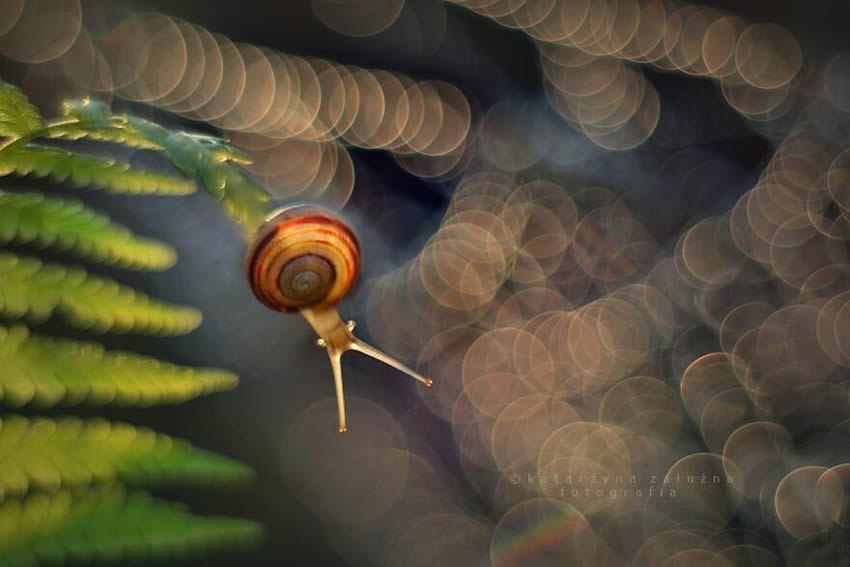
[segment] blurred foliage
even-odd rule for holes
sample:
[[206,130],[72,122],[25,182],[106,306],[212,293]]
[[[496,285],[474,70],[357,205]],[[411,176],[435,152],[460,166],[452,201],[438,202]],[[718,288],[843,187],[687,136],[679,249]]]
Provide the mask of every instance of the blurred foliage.
[[0,241],[34,242],[43,247],[54,246],[100,263],[115,264],[126,269],[155,270],[170,268],[176,261],[176,253],[169,245],[160,242],[135,236],[128,230],[86,207],[78,201],[48,198],[36,192],[7,192],[0,190]]
[[202,450],[192,448],[189,444],[155,432],[121,423],[112,423],[99,419],[85,421],[75,418],[64,418],[57,420],[38,418],[32,420],[11,414],[0,422],[0,444],[3,448],[3,461],[0,465],[0,498],[11,496],[23,496],[34,490],[54,492],[60,488],[78,488],[95,484],[110,483],[118,479],[134,482],[155,483],[178,481],[190,481],[231,482],[245,479],[251,474],[247,467],[231,460]]
[[20,139],[25,139],[45,128],[45,123],[37,108],[29,102],[24,94],[18,89],[4,82],[0,87],[0,136],[7,138],[10,142]]
[[193,192],[193,184],[189,181],[170,175],[133,170],[130,165],[103,158],[75,153],[63,149],[31,144],[15,147],[11,145],[0,154],[0,176],[12,173],[42,177],[48,176],[57,182],[68,182],[76,186],[91,186],[118,193],[187,194]]
[[[48,248],[96,263],[137,270],[164,270],[175,264],[176,252],[167,244],[138,236],[77,201],[45,196],[38,192],[4,188],[0,190],[0,243],[15,244],[17,249],[0,252],[0,316],[13,324],[0,326],[0,403],[17,408],[77,404],[135,406],[182,402],[194,397],[235,387],[238,378],[226,370],[183,367],[141,355],[106,350],[100,344],[34,334],[19,319],[38,324],[59,313],[66,324],[85,331],[172,335],[190,332],[201,323],[201,313],[192,307],[164,303],[105,277],[90,275],[83,267],[58,265],[18,251],[22,246],[36,253]],[[52,419],[0,414],[0,566],[104,562],[167,559],[256,542],[263,530],[249,520],[193,515],[181,505],[155,500],[137,488],[169,483],[233,485],[251,478],[251,469],[237,461],[190,446],[187,442],[132,425],[71,417]],[[66,103],[65,118],[49,123],[17,88],[0,80],[0,177],[14,174],[127,193],[185,194],[194,191],[194,182],[182,176],[139,170],[127,163],[36,143],[56,139],[71,141],[84,138],[164,152],[181,173],[215,181],[221,197],[229,175],[226,162],[248,159],[215,139],[171,132],[145,120],[112,116],[105,105],[88,101]]]
[[218,369],[207,369],[184,367],[141,355],[106,350],[99,344],[57,339],[31,335],[28,328],[22,325],[15,325],[8,328],[0,326],[0,357],[6,370],[0,376],[0,398],[5,404],[17,407],[31,403],[45,408],[61,403],[67,405],[83,403],[94,405],[148,406],[161,403],[179,403],[203,394],[230,389],[237,385],[237,378],[233,373]]
[[237,165],[251,163],[250,157],[218,138],[210,136],[171,131],[144,119],[125,115],[113,115],[106,105],[96,100],[67,101],[63,107],[67,120],[45,128],[48,137],[64,137],[75,139],[83,137],[124,143],[134,146],[163,152],[177,169],[189,178],[198,178],[206,191],[222,204],[227,212],[238,224],[246,235],[251,235],[272,209],[271,196]]
[[154,499],[141,492],[125,493],[120,487],[108,486],[79,493],[63,490],[50,494],[35,493],[21,500],[10,499],[0,504],[0,566],[22,566],[72,563],[77,564],[107,563],[118,564],[127,559],[173,560],[203,550],[207,551],[248,544],[257,539],[257,529],[250,523],[230,518],[191,515],[183,506]]
[[71,325],[99,332],[124,332],[133,331],[164,334],[183,334],[197,327],[201,319],[200,313],[192,308],[172,305],[157,301],[108,279],[90,275],[83,269],[43,263],[35,258],[23,257],[8,253],[0,253],[0,313],[15,317],[27,316],[36,321],[47,319],[55,310],[59,310]]

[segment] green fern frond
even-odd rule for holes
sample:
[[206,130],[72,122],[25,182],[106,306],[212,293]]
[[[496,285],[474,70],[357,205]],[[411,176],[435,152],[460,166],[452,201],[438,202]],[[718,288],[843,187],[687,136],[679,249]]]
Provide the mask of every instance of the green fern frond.
[[35,320],[45,320],[57,309],[74,326],[98,332],[138,332],[168,335],[188,333],[201,323],[201,313],[194,308],[169,304],[155,300],[129,287],[123,286],[112,280],[91,275],[81,268],[68,268],[54,264],[45,264],[35,258],[21,257],[8,253],[0,253],[0,313],[14,318],[26,315]]
[[45,137],[55,139],[77,140],[86,138],[98,141],[113,143],[139,149],[161,150],[161,147],[134,131],[125,128],[103,127],[95,127],[77,123],[69,123],[60,125],[53,125]]
[[35,106],[31,104],[23,93],[16,87],[5,82],[0,79],[0,137],[18,138],[28,136],[44,128],[44,121]]
[[[106,104],[88,99],[64,102],[63,109],[67,121],[49,124],[42,136],[75,139],[86,137],[163,151],[178,170],[189,178],[199,179],[206,190],[225,206],[226,210],[249,236],[262,223],[272,207],[270,195],[237,166],[251,163],[250,156],[231,146],[225,140],[212,136],[171,131],[150,121],[127,115],[113,115]],[[7,169],[22,173],[39,170],[32,164],[34,156],[24,155],[14,160],[8,160]],[[61,170],[59,177],[66,178],[70,174]],[[3,174],[3,160],[0,160],[0,174]],[[19,148],[10,148],[14,151],[6,153],[17,153]],[[8,169],[15,164],[21,167]],[[45,175],[55,173],[47,171]]]
[[217,163],[228,161],[245,165],[252,162],[251,157],[220,138],[203,134],[178,133],[176,138],[173,132],[155,123],[138,117],[127,115],[113,115],[105,103],[87,98],[79,100],[71,100],[63,102],[63,115],[70,120],[64,122],[51,124],[47,136],[74,139],[86,137],[119,143],[133,147],[141,147],[154,150],[167,151],[179,167],[187,165],[178,157],[181,145],[191,151],[200,149]]
[[[83,126],[93,128],[111,128],[115,127],[112,113],[108,105],[100,101],[87,97],[81,99],[71,100],[67,100],[62,103],[62,112],[63,116],[76,122]],[[120,122],[117,126],[121,126]]]
[[[259,524],[241,519],[194,516],[183,506],[159,502],[142,493],[125,494],[120,484],[205,481],[236,482],[251,476],[248,466],[146,429],[102,420],[28,418],[12,415],[0,419],[0,567],[156,560],[257,542],[263,533]],[[64,104],[64,119],[46,123],[19,89],[0,81],[0,175],[31,175],[121,193],[189,194],[196,183],[178,176],[136,170],[126,163],[34,143],[40,139],[90,139],[163,152],[182,174],[198,179],[238,218],[260,223],[270,205],[270,197],[240,169],[228,162],[245,163],[251,159],[215,137],[176,133],[144,119],[112,114],[107,105],[87,99]],[[233,388],[238,378],[225,370],[182,367],[140,355],[105,350],[101,345],[32,335],[24,325],[0,326],[0,402],[10,406],[71,404],[145,405],[180,402],[206,393]],[[0,252],[0,317],[45,319],[57,312],[73,325],[98,332],[185,333],[197,327],[202,317],[196,309],[159,302],[109,279],[91,275],[82,269],[42,263],[39,259]],[[46,198],[39,193],[0,192],[0,240],[58,247],[95,261],[142,269],[163,269],[175,263],[175,251],[163,243],[139,237],[75,201]]]
[[237,375],[224,370],[180,366],[149,357],[117,351],[107,351],[99,344],[56,339],[31,334],[24,325],[14,325],[7,328],[0,325],[0,359],[2,363],[0,374],[0,401],[14,407],[32,403],[46,408],[60,403],[69,404],[85,403],[99,405],[144,406],[179,403],[206,394],[233,389],[238,383]]
[[78,488],[97,483],[109,483],[117,480],[145,484],[185,482],[235,483],[251,478],[251,470],[245,465],[210,452],[194,448],[186,442],[146,429],[122,423],[111,423],[102,419],[81,420],[76,418],[53,420],[41,418],[31,420],[11,414],[0,419],[0,501],[6,497],[21,497],[34,490],[53,492],[61,488]]
[[31,174],[38,177],[49,177],[60,182],[68,181],[76,186],[93,186],[117,193],[135,193],[183,195],[192,193],[195,189],[195,184],[187,179],[171,175],[133,169],[129,164],[116,162],[115,160],[75,153],[62,149],[31,144],[20,146],[8,147],[0,152],[0,175],[16,174],[21,176]]
[[122,268],[156,270],[171,267],[176,261],[176,253],[170,246],[154,240],[136,237],[127,229],[110,221],[108,217],[98,214],[82,205],[79,201],[48,198],[33,192],[6,192],[0,189],[0,241],[35,242],[42,246],[53,246],[99,262],[118,265]]
[[230,162],[242,165],[250,165],[253,161],[251,157],[241,150],[230,145],[227,140],[221,138],[203,134],[178,132],[175,136],[171,136],[170,142],[173,143],[169,149],[169,140],[164,145],[170,152],[174,148],[173,144],[177,139],[184,138],[184,143],[187,139],[200,144],[206,154],[216,163]]
[[256,184],[245,171],[232,163],[249,163],[250,159],[245,158],[220,140],[177,132],[169,135],[164,147],[166,154],[178,170],[188,177],[199,178],[204,189],[224,206],[227,212],[243,230],[246,236],[250,236],[264,220],[273,207],[270,194]]
[[62,490],[53,495],[35,494],[21,501],[11,499],[0,505],[0,567],[53,565],[72,563],[88,564],[101,563],[120,563],[128,561],[174,559],[227,547],[255,545],[262,535],[263,527],[253,522],[232,518],[192,515],[184,505],[161,502],[141,492],[126,494],[118,486],[75,494]]
[[150,132],[137,128],[124,117],[114,117],[105,103],[87,98],[77,100],[68,100],[63,103],[62,108],[65,121],[51,124],[46,137],[76,140],[84,137],[102,141],[120,144],[131,147],[155,150],[162,150],[162,145],[155,140],[156,136],[150,136]]

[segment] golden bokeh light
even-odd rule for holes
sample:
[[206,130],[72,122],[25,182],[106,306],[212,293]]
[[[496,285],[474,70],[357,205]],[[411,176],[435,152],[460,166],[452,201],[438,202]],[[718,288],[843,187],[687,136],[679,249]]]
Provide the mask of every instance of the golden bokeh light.
[[[360,565],[632,565],[636,567],[818,565],[817,539],[850,528],[850,395],[846,375],[850,362],[850,148],[843,119],[821,120],[850,113],[850,55],[843,51],[817,62],[790,26],[753,21],[719,8],[664,0],[450,0],[431,9],[424,2],[311,0],[305,18],[349,47],[411,35],[401,50],[425,53],[417,65],[393,67],[395,52],[383,59],[283,52],[159,12],[138,12],[100,27],[84,21],[79,0],[7,0],[0,11],[0,55],[29,67],[26,82],[54,73],[81,95],[125,100],[206,124],[250,158],[243,170],[277,202],[308,201],[348,213],[371,256],[349,306],[373,342],[435,380],[435,387],[399,404],[398,413],[350,394],[346,405],[357,434],[340,437],[326,425],[334,400],[310,403],[284,427],[278,468],[300,503],[313,513],[331,552]],[[474,92],[462,66],[433,72],[428,56],[460,47],[443,40],[458,13],[527,42],[533,83],[526,93]],[[673,79],[708,89],[719,106],[702,106],[670,92]],[[684,147],[679,138],[694,125],[712,121],[717,131],[705,133],[705,148]],[[489,79],[514,63],[497,51],[478,71]],[[764,140],[763,162],[736,150],[755,135]],[[371,161],[390,167],[394,175],[376,175]]]
[[799,72],[802,65],[802,55],[800,47],[791,33],[781,26],[774,24],[751,24],[738,37],[735,53],[737,71],[745,81],[756,88],[767,89],[774,89],[787,85]]
[[137,39],[144,41],[138,45],[128,46],[133,52],[131,65],[137,70],[133,81],[120,91],[121,95],[129,99],[141,102],[152,102],[167,96],[177,87],[187,70],[188,54],[183,32],[172,18],[161,14],[152,14],[140,22],[141,30]]
[[[56,59],[68,51],[77,39],[82,28],[82,10],[79,0],[25,0],[19,1],[4,2],[1,11],[5,13],[0,18],[0,53],[11,59],[25,63],[43,63]],[[38,41],[32,40],[39,37]]]
[[[224,74],[222,53],[216,37],[208,31],[198,26],[193,26],[192,31],[196,32],[201,44],[203,55],[202,60],[195,59],[191,60],[192,70],[188,83],[187,93],[180,99],[172,102],[168,100],[164,103],[168,109],[178,112],[188,114],[205,105],[214,95],[221,83]],[[199,77],[196,84],[193,79],[194,73],[198,73],[198,69],[200,69]],[[180,89],[180,84],[175,90]]]
[[814,496],[815,513],[821,529],[828,529],[835,525],[846,527],[850,524],[850,463],[842,463],[825,470],[816,480]]
[[314,14],[324,25],[340,34],[353,37],[366,37],[382,32],[393,24],[398,18],[405,6],[405,0],[355,0],[342,3],[334,0],[311,0],[311,6]]
[[[480,2],[453,1],[504,26],[520,29],[536,41],[543,57],[544,89],[551,105],[572,126],[583,131],[591,141],[608,150],[621,151],[632,149],[644,143],[654,132],[660,114],[659,103],[654,87],[643,80],[633,79],[627,87],[623,78],[599,99],[603,83],[610,84],[623,62],[649,64],[660,69],[719,80],[726,100],[736,110],[752,121],[769,122],[780,119],[792,109],[796,101],[792,87],[803,66],[802,50],[796,38],[784,27],[771,23],[753,23],[716,9],[689,3],[678,7],[660,0],[610,0],[591,2],[587,0]],[[616,107],[623,123],[614,125],[597,124],[600,112],[610,115]],[[553,54],[564,48],[584,54],[560,59]],[[833,73],[834,92],[843,92],[840,79]],[[575,115],[580,109],[593,114],[582,120]],[[589,90],[595,92],[593,101],[580,98],[590,96]],[[835,70],[839,68],[841,61],[835,60]]]
[[848,83],[848,76],[850,76],[850,54],[843,52],[832,57],[824,72],[824,94],[828,101],[838,109],[844,112],[850,112],[850,83]]
[[72,85],[84,92],[93,92],[104,98],[109,98],[114,88],[111,70],[104,54],[93,42],[90,33],[83,27],[78,37],[71,47],[66,52],[56,59],[48,63],[47,66],[58,66],[62,75],[68,79]]
[[775,509],[779,520],[785,529],[797,539],[802,539],[819,531],[815,508],[815,493],[817,481],[828,468],[820,466],[806,466],[792,470],[779,483],[775,497]]
[[[127,99],[152,104],[194,120],[209,122],[227,132],[244,149],[259,152],[251,171],[270,184],[279,199],[300,196],[319,200],[335,208],[346,204],[354,184],[354,168],[347,147],[392,151],[398,164],[412,174],[424,178],[438,178],[462,169],[470,158],[468,137],[473,123],[471,107],[463,91],[445,81],[415,81],[400,73],[347,66],[325,59],[287,54],[248,44],[236,43],[224,36],[162,13],[146,12],[131,15],[93,37],[79,26],[79,4],[68,2],[66,21],[78,23],[67,38],[57,31],[54,44],[43,44],[43,60],[56,59],[72,82],[87,91],[114,92]],[[355,16],[341,18],[335,3],[315,2],[313,8],[320,20],[342,33],[361,36],[379,32],[375,18],[366,17],[363,7],[353,8]],[[7,32],[0,37],[14,51],[16,33],[26,32],[28,7],[24,2],[8,13]],[[401,14],[405,3],[392,1],[394,15],[379,9],[385,29]],[[283,166],[273,163],[292,150],[304,158]],[[51,20],[37,24],[46,31]]]

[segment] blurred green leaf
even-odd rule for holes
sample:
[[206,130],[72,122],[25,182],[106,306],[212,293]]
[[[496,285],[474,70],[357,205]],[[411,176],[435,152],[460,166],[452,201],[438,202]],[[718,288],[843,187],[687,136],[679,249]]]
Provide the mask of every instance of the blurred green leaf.
[[0,80],[0,136],[15,138],[24,137],[36,132],[44,127],[44,121],[35,106],[31,104],[23,93],[16,87]]
[[176,263],[176,254],[172,247],[158,241],[137,237],[124,227],[111,222],[108,217],[96,213],[78,201],[49,198],[35,192],[7,192],[0,189],[0,241],[34,242],[42,246],[49,246],[71,251],[80,256],[99,262],[118,265],[124,268],[137,269],[165,269]]
[[15,173],[21,176],[31,174],[38,177],[49,177],[60,182],[67,181],[77,186],[85,186],[89,185],[119,193],[149,193],[182,195],[192,193],[195,189],[195,185],[192,181],[176,176],[132,169],[130,165],[99,157],[75,153],[66,150],[33,144],[29,144],[22,146],[8,148],[0,153],[0,176]]
[[81,125],[93,127],[108,128],[112,126],[112,115],[109,106],[103,102],[86,97],[82,99],[64,101],[62,105],[62,112],[65,117],[76,119]]
[[0,313],[13,317],[27,316],[35,320],[46,320],[55,310],[59,310],[70,324],[99,333],[132,331],[167,335],[188,333],[199,325],[202,317],[200,312],[194,308],[174,305],[158,301],[112,280],[91,275],[81,268],[68,268],[54,264],[45,264],[35,258],[18,256],[8,253],[0,253]]
[[46,408],[60,403],[69,404],[85,403],[99,405],[144,406],[179,403],[202,395],[234,388],[238,382],[237,376],[225,370],[179,366],[150,357],[118,351],[106,351],[100,344],[56,339],[31,334],[23,324],[7,327],[0,326],[0,397],[3,403],[16,407],[32,403]]
[[[232,483],[251,477],[248,466],[147,429],[101,420],[29,418],[11,415],[0,418],[0,567],[170,559],[258,541],[263,529],[253,521],[191,515],[184,506],[161,503],[142,493],[126,495],[119,483],[209,482]],[[113,115],[106,104],[91,99],[64,103],[64,120],[46,123],[18,89],[0,81],[0,138],[0,175],[32,175],[122,193],[188,194],[194,191],[196,177],[238,218],[262,219],[270,197],[243,170],[227,162],[248,163],[250,158],[216,137],[173,132],[150,121],[126,115]],[[27,326],[0,326],[0,402],[15,407],[30,404],[41,407],[82,403],[144,406],[159,403],[177,403],[207,393],[234,388],[238,377],[225,370],[183,367],[132,353],[108,351],[98,344],[31,335]],[[186,333],[199,325],[202,316],[196,309],[159,302],[109,279],[90,275],[83,269],[43,263],[40,259],[0,252],[0,316],[44,320],[58,310],[70,324],[96,332]],[[67,250],[91,260],[136,269],[162,269],[173,265],[176,255],[169,245],[139,237],[75,201],[43,197],[40,193],[0,191],[0,242],[32,243]],[[39,138],[70,140],[85,138],[164,152],[177,169],[191,179],[135,169],[129,164],[32,142]]]
[[66,118],[71,119],[60,123],[53,123],[48,130],[47,136],[51,138],[79,139],[83,137],[140,148],[158,150],[162,150],[161,144],[157,143],[149,136],[149,132],[143,132],[129,123],[126,117],[113,117],[108,106],[102,102],[86,98],[79,100],[68,100],[63,103],[63,113]]
[[56,139],[78,140],[84,138],[100,141],[113,143],[140,149],[160,150],[162,148],[130,128],[100,127],[77,123],[59,125],[53,125],[45,137]]
[[97,483],[110,483],[117,480],[133,483],[151,484],[181,482],[229,483],[240,482],[250,478],[251,470],[245,465],[210,452],[194,448],[186,442],[146,429],[122,423],[113,423],[100,419],[81,420],[76,418],[50,419],[41,418],[29,419],[14,415],[8,415],[0,419],[0,501],[7,497],[21,497],[34,490],[54,492],[60,488],[78,488]]
[[140,492],[126,494],[118,486],[86,491],[82,494],[61,490],[52,495],[34,494],[22,500],[10,499],[0,505],[0,566],[112,563],[183,558],[228,547],[256,545],[264,530],[255,522],[234,518],[192,515],[183,505],[162,502]]

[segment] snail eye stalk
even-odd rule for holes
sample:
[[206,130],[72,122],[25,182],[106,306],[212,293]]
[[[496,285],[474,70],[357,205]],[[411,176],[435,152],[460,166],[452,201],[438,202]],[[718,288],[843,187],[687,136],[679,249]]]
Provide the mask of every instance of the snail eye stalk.
[[341,358],[344,353],[350,351],[357,351],[379,361],[404,373],[428,387],[432,386],[433,381],[421,375],[387,354],[355,337],[352,333],[356,324],[352,321],[344,323],[334,308],[318,310],[306,308],[300,312],[319,336],[317,344],[326,349],[331,363],[336,391],[339,420],[339,431],[344,433],[347,429],[345,410]]

